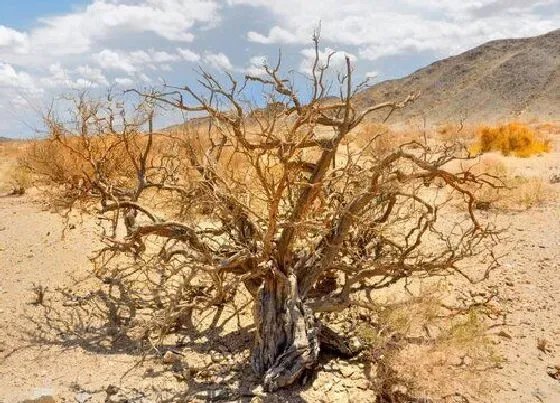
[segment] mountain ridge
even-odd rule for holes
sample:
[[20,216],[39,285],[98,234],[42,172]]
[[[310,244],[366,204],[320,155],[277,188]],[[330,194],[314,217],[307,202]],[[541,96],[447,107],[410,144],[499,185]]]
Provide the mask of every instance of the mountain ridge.
[[415,118],[424,117],[432,123],[441,123],[461,120],[490,122],[504,120],[560,120],[560,28],[546,34],[538,36],[518,39],[505,39],[488,42],[460,54],[436,61],[418,70],[403,78],[384,81],[376,84],[357,95],[357,107],[363,107],[378,102],[401,99],[412,92],[419,92],[420,96],[412,105],[393,114],[388,123],[403,123]]

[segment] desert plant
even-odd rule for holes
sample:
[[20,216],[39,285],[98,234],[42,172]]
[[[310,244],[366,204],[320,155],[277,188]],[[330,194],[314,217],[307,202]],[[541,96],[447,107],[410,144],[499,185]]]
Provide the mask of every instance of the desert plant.
[[47,292],[49,290],[48,287],[38,284],[33,283],[32,290],[34,294],[34,301],[31,303],[34,305],[43,305],[44,303],[44,299]]
[[538,133],[527,126],[517,123],[510,123],[510,124],[493,127],[483,127],[478,130],[478,142],[471,147],[472,153],[484,153],[494,151],[498,151],[507,156],[513,154],[519,157],[528,157],[532,155],[550,151],[550,141],[539,139]]
[[23,195],[27,189],[31,186],[33,181],[32,178],[31,171],[24,166],[16,165],[9,171],[9,182],[12,188],[11,194]]
[[[456,158],[466,158],[463,148],[455,144],[429,148],[414,141],[387,147],[375,147],[378,132],[370,132],[368,141],[359,146],[347,141],[371,112],[385,110],[389,113],[414,101],[414,94],[401,101],[383,103],[356,110],[352,98],[365,84],[354,85],[350,59],[346,57],[345,70],[329,83],[331,55],[321,61],[317,36],[314,42],[316,54],[310,78],[310,94],[300,96],[293,83],[280,74],[280,59],[275,66],[264,65],[264,76],[247,76],[240,82],[227,73],[222,79],[201,70],[200,84],[205,96],[188,86],[168,87],[163,92],[139,93],[144,101],[135,110],[147,111],[149,127],[145,136],[140,133],[141,118],[133,126],[123,119],[118,129],[109,107],[92,109],[87,103],[78,102],[77,126],[69,127],[49,114],[46,119],[53,141],[59,143],[88,168],[83,178],[89,196],[98,200],[108,225],[102,236],[106,246],[96,254],[96,273],[132,305],[154,306],[154,328],[161,334],[181,326],[185,315],[196,306],[225,303],[242,283],[254,300],[255,341],[251,360],[254,370],[263,376],[265,388],[271,391],[290,384],[315,365],[320,349],[320,334],[329,328],[314,315],[319,312],[338,311],[361,302],[356,297],[357,290],[385,288],[406,277],[461,272],[460,260],[485,255],[489,270],[494,263],[490,248],[496,232],[481,222],[475,211],[471,186],[492,186],[494,178],[465,171],[452,172],[444,167]],[[207,118],[165,134],[154,134],[151,123],[153,105],[159,104],[187,112],[205,113]],[[126,163],[134,168],[123,180],[112,172],[112,151],[122,146]],[[255,113],[246,101],[254,91],[259,91],[276,107]],[[458,195],[467,216],[457,214],[448,201]],[[331,329],[328,340],[351,351],[345,341],[336,342]],[[126,321],[132,323],[133,309],[128,310]],[[337,88],[337,98],[332,98],[331,88]],[[97,153],[94,144],[106,144]],[[160,147],[163,136],[167,138],[166,147]],[[83,150],[73,143],[85,144]]]
[[558,193],[555,188],[538,177],[532,177],[516,176],[512,175],[506,165],[502,162],[496,159],[486,159],[472,168],[472,172],[483,172],[494,177],[502,179],[503,186],[493,187],[486,187],[476,191],[476,196],[478,205],[486,205],[490,208],[494,208],[506,210],[529,209],[543,204],[547,202],[552,202],[558,199]]

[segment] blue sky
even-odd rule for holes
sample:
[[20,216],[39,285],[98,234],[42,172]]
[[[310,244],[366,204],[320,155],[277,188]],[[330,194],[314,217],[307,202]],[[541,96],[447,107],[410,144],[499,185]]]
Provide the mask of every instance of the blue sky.
[[[179,85],[192,83],[196,78],[195,70],[199,65],[216,72],[227,70],[239,76],[248,73],[259,74],[263,60],[273,60],[278,50],[283,49],[284,69],[303,74],[308,71],[311,54],[311,34],[320,20],[322,28],[321,50],[324,55],[336,49],[335,67],[343,61],[345,53],[350,55],[355,65],[357,78],[371,77],[380,80],[403,76],[435,60],[459,53],[489,40],[537,35],[560,28],[560,0],[271,0],[3,0],[0,4],[0,136],[25,137],[33,134],[33,128],[40,126],[38,117],[54,97],[84,88],[100,94],[110,86],[119,90],[157,86],[164,82]],[[171,118],[165,115],[159,123],[165,125]]]
[[10,0],[3,0],[0,4],[0,15],[3,24],[21,30],[26,30],[32,28],[36,23],[38,18],[53,15],[71,12],[82,6],[87,5],[88,1],[84,0],[80,1],[64,0],[49,1],[41,0],[22,0],[18,1]]

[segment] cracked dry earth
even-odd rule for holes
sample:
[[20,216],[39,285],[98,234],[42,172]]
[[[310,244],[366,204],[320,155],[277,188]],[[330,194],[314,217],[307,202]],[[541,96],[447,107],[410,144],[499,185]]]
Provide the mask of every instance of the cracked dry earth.
[[[247,365],[251,312],[247,309],[234,319],[225,312],[220,319],[228,323],[219,333],[189,339],[182,351],[192,373],[185,374],[182,367],[178,368],[173,358],[148,360],[136,366],[141,356],[125,344],[108,349],[90,339],[64,341],[63,329],[50,328],[57,338],[39,338],[44,308],[32,305],[34,284],[48,287],[45,298],[53,307],[62,305],[53,291],[58,287],[74,288],[74,279],[86,277],[90,266],[87,256],[95,247],[94,223],[87,220],[61,236],[63,225],[59,216],[42,210],[29,196],[0,198],[0,402],[7,403],[26,401],[61,402],[146,401],[305,401],[314,402],[375,401],[376,395],[371,389],[371,368],[364,364],[334,360],[322,363],[316,377],[303,386],[269,395],[263,393]],[[508,243],[500,249],[504,253],[503,264],[485,284],[472,287],[455,281],[451,293],[486,295],[492,290],[498,290],[498,305],[504,315],[490,330],[490,338],[502,360],[497,366],[474,375],[489,385],[484,392],[464,391],[448,401],[467,402],[560,402],[560,380],[554,378],[554,366],[560,364],[560,204],[556,202],[543,207],[515,213],[498,213],[497,222],[507,228]],[[460,391],[462,380],[454,379],[454,386]]]

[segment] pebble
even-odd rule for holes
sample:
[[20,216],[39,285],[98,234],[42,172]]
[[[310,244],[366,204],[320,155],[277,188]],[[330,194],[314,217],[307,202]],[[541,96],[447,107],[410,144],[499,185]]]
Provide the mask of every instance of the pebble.
[[181,360],[182,356],[179,354],[169,350],[167,351],[166,351],[163,357],[163,362],[166,364],[172,364],[176,362]]
[[344,366],[340,368],[340,371],[343,377],[347,378],[352,376],[354,374],[355,370],[354,368],[346,366]]
[[213,363],[219,363],[223,361],[224,359],[224,355],[218,352],[213,352],[211,355],[211,359]]

